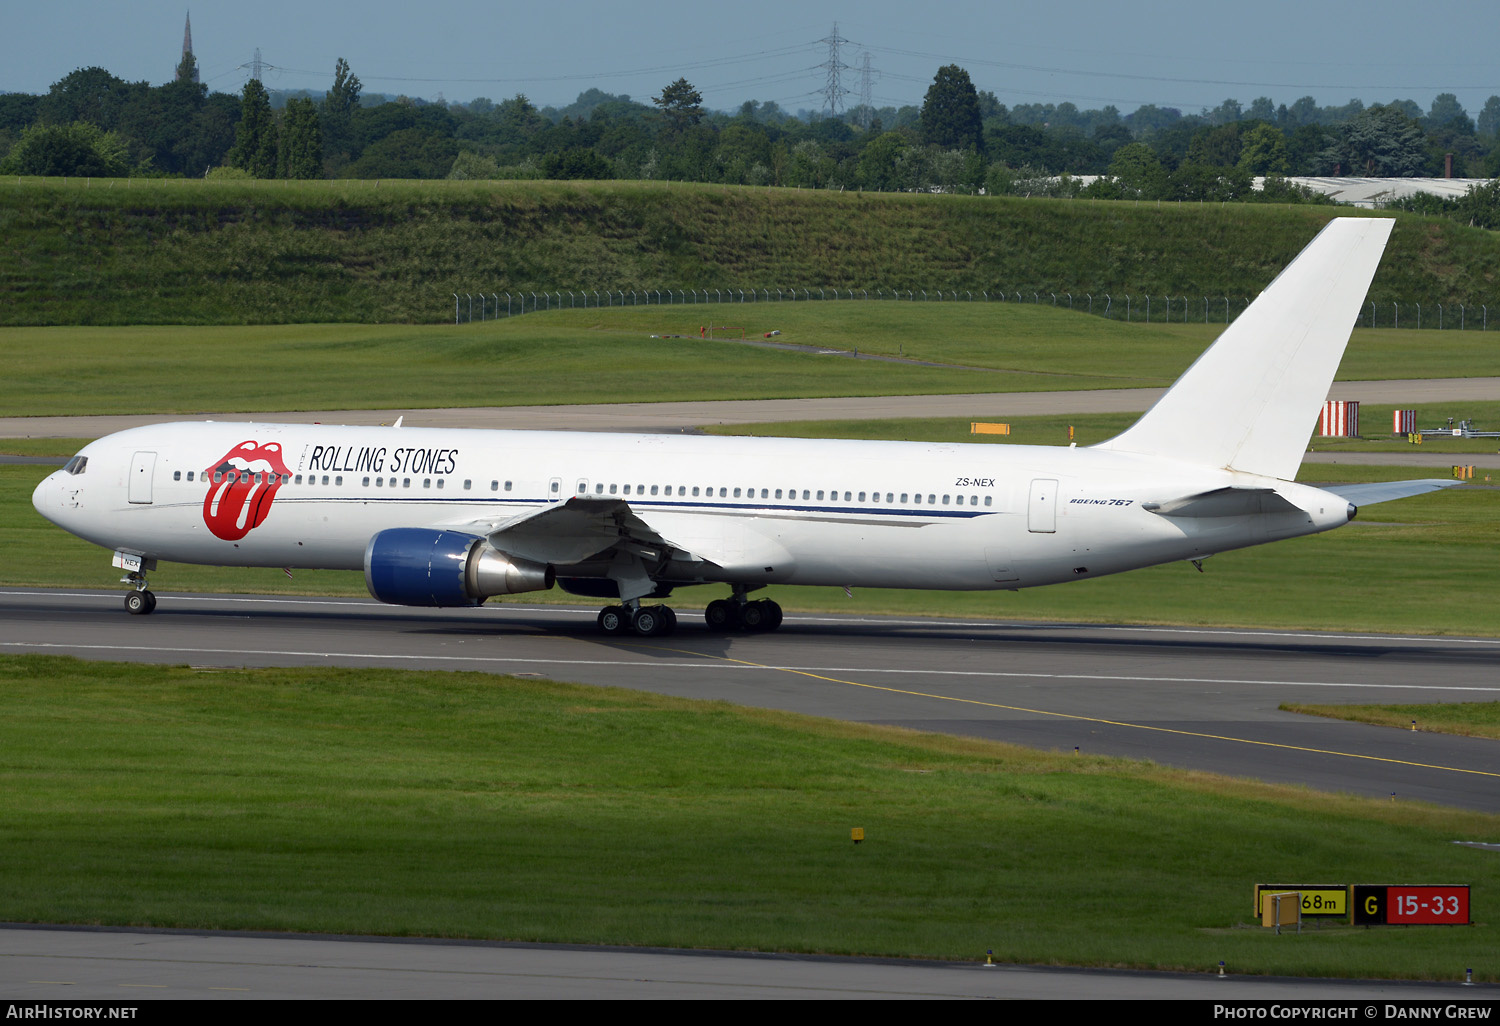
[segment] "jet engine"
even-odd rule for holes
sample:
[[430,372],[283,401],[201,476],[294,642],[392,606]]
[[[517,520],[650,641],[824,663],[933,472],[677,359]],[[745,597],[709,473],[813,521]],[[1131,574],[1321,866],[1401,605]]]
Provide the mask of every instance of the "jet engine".
[[555,578],[553,567],[513,557],[492,547],[484,538],[463,533],[429,528],[400,528],[381,531],[369,539],[364,558],[365,577],[370,594],[382,602],[399,605],[448,607],[481,605],[487,597],[552,588]]

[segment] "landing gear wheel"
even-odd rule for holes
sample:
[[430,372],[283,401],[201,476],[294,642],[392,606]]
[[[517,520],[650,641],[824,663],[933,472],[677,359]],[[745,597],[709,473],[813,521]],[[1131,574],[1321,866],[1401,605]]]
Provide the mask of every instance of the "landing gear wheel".
[[156,605],[155,596],[148,590],[127,592],[123,602],[127,612],[133,615],[145,615],[151,613]]
[[763,630],[772,631],[777,629],[781,626],[783,619],[783,612],[780,606],[773,599],[761,600],[766,610],[766,621]]
[[740,621],[740,611],[731,600],[720,599],[709,602],[704,614],[706,622],[711,630],[720,631],[732,630]]
[[666,624],[663,633],[671,633],[675,630],[677,623],[677,616],[675,612],[671,607],[663,606],[659,607],[665,618]]
[[624,606],[610,606],[602,609],[597,618],[597,624],[601,631],[607,635],[618,635],[624,632],[629,625]]
[[650,637],[664,633],[667,628],[667,619],[662,612],[664,607],[643,607],[637,610],[631,624],[633,631],[641,637]]
[[764,599],[744,604],[741,613],[741,623],[745,630],[760,632],[774,631],[781,625],[783,617],[781,606],[772,600]]
[[746,631],[761,631],[766,629],[767,613],[761,601],[747,602],[740,611],[740,624]]
[[157,599],[153,592],[148,590],[143,593],[147,600],[147,606],[146,613],[153,613],[157,605]]

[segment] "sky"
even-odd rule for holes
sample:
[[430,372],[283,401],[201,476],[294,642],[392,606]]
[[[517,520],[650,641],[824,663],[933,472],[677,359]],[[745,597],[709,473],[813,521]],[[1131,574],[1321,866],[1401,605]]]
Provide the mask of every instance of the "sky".
[[127,80],[159,84],[171,78],[180,55],[184,17],[191,11],[194,49],[203,81],[214,91],[239,92],[259,47],[267,88],[327,90],[337,58],[345,57],[367,91],[464,102],[481,95],[498,101],[524,92],[537,106],[565,106],[590,86],[647,102],[681,76],[700,90],[708,108],[735,111],[746,99],[773,100],[789,111],[826,109],[831,39],[836,23],[842,108],[860,103],[866,53],[870,98],[875,106],[920,104],[939,66],[957,64],[1006,105],[1071,101],[1082,110],[1113,104],[1126,114],[1146,102],[1194,113],[1233,97],[1246,106],[1259,95],[1284,104],[1310,94],[1323,106],[1414,99],[1425,111],[1439,92],[1455,93],[1472,118],[1500,87],[1495,0],[1363,0],[1258,0],[1254,2],[1074,0],[1059,4],[1001,2],[761,0],[749,5],[659,0],[646,6],[587,0],[516,4],[484,0],[342,0],[215,0],[194,5],[160,0],[0,0],[0,91],[42,93],[73,69],[98,65]]

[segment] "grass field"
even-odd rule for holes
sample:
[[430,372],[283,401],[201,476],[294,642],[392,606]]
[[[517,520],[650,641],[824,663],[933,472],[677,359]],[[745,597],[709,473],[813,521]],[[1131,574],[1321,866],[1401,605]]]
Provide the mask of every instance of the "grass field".
[[[1027,291],[1244,298],[1258,293],[1337,211],[1326,207],[1133,203],[750,188],[651,182],[320,182],[232,183],[126,180],[90,182],[0,178],[0,323],[16,324],[440,323],[452,317],[452,293],[573,289],[810,287]],[[1442,219],[1401,214],[1371,296],[1379,301],[1500,305],[1500,243],[1495,234]]]
[[[1497,816],[1329,796],[1116,760],[1042,753],[988,743],[630,692],[474,674],[145,667],[42,657],[0,657],[0,687],[6,696],[0,781],[0,920],[287,930],[884,955],[1015,962],[1133,966],[1210,972],[1222,958],[1235,974],[1432,978],[1497,979],[1489,909],[1500,863],[1452,839],[1492,839],[1500,828]],[[1478,926],[1357,930],[1337,926],[1277,937],[1251,923],[1251,885],[1273,879],[1470,881]],[[865,843],[851,845],[850,828],[863,827]]]
[[[204,327],[0,328],[8,371],[0,380],[0,410],[11,416],[155,412],[195,413],[360,408],[407,408],[1087,389],[1167,385],[1198,356],[1223,326],[1124,324],[1046,307],[993,303],[914,304],[846,302],[557,311],[480,324],[410,327],[339,325]],[[1355,331],[1341,371],[1341,380],[1500,375],[1500,349],[1478,333],[1410,333],[1379,329]],[[928,366],[792,352],[697,338],[705,324],[742,326],[753,336],[780,329],[777,341],[940,363]],[[1362,422],[1378,430],[1389,423],[1389,414],[1372,409]],[[1476,403],[1441,412],[1441,416],[1469,416]]]
[[1500,702],[1475,702],[1437,705],[1347,705],[1285,704],[1280,707],[1289,711],[1408,729],[1415,723],[1415,730],[1500,739]]

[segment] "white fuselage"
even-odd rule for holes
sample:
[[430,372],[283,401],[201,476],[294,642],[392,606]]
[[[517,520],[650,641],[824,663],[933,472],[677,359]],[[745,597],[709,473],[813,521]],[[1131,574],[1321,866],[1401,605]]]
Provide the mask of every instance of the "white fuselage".
[[[45,517],[90,542],[150,559],[217,565],[360,569],[372,535],[397,527],[442,527],[489,537],[492,545],[506,551],[505,521],[576,496],[620,500],[688,558],[662,580],[948,589],[1013,589],[1097,576],[1329,529],[1348,522],[1348,503],[1330,493],[1294,483],[1118,451],[1035,446],[197,422],[147,426],[102,438],[79,452],[87,466],[53,473],[36,490],[33,503]],[[1149,511],[1144,505],[1227,487],[1273,489],[1297,511],[1224,516],[1172,517]],[[574,564],[579,576],[603,576],[581,556]]]

